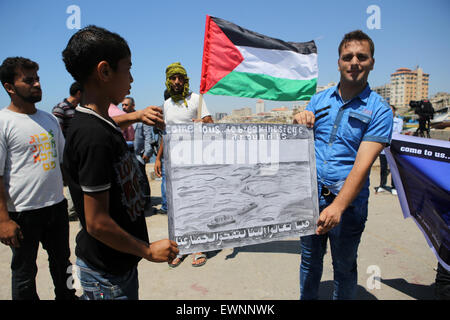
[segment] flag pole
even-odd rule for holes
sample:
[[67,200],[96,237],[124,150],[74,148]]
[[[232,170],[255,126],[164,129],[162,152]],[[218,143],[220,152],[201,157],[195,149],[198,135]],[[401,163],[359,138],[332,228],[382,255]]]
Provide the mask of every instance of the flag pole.
[[202,110],[203,98],[203,94],[200,94],[199,101],[199,103],[197,113],[197,119],[200,119],[201,121]]

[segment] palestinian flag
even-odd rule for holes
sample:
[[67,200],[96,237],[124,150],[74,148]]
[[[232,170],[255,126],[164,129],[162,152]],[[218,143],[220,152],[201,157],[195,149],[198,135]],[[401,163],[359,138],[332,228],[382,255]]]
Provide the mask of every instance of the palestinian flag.
[[317,49],[314,41],[301,43],[297,42],[287,42],[250,31],[225,20],[214,17],[207,16],[205,34],[200,93],[256,98],[281,101],[291,101],[308,100],[316,91],[318,73],[317,56]]

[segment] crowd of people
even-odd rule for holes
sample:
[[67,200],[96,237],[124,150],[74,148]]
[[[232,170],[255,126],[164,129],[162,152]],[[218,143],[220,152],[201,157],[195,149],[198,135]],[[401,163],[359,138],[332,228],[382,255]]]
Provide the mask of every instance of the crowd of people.
[[[39,242],[48,253],[56,299],[78,299],[74,290],[67,287],[69,260],[69,219],[78,218],[82,227],[76,237],[76,262],[84,299],[138,299],[138,262],[143,259],[154,262],[167,262],[172,267],[178,266],[186,257],[179,254],[176,242],[166,239],[149,242],[144,212],[151,207],[151,193],[145,167],[155,154],[155,173],[162,178],[162,213],[167,212],[162,132],[165,125],[195,121],[214,122],[204,102],[199,115],[199,95],[191,91],[186,70],[179,62],[167,66],[163,108],[152,106],[136,111],[134,99],[129,96],[133,79],[130,72],[131,54],[128,44],[120,35],[96,26],[88,26],[74,33],[63,52],[63,60],[67,70],[76,81],[70,89],[70,96],[53,108],[54,116],[35,107],[42,95],[37,63],[22,57],[6,58],[0,68],[1,83],[11,99],[10,105],[0,111],[0,241],[12,249],[12,299],[39,299],[36,290],[36,260]],[[384,100],[369,88],[368,77],[374,66],[374,43],[363,31],[354,31],[345,35],[339,46],[339,85],[314,95],[305,110],[295,116],[294,122],[314,129],[320,213],[316,234],[301,238],[300,299],[317,299],[327,241],[330,241],[334,272],[334,299],[354,299],[357,282],[357,251],[368,213],[369,182],[368,174],[373,163],[385,146],[390,142],[393,124],[393,113]],[[198,267],[206,263],[206,255],[200,252],[193,254],[192,265]]]

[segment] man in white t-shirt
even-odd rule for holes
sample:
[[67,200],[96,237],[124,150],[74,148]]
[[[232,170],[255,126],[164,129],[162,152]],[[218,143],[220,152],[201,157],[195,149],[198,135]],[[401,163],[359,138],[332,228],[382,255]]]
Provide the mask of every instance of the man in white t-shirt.
[[10,105],[0,111],[0,242],[12,248],[12,300],[38,300],[35,278],[37,273],[36,260],[40,242],[48,254],[50,271],[55,288],[55,299],[77,299],[74,289],[69,289],[67,285],[71,270],[69,240],[69,225],[66,201],[63,194],[63,182],[60,166],[63,154],[64,139],[58,120],[49,113],[36,109],[35,104],[41,100],[42,94],[38,74],[38,64],[26,58],[16,57],[6,59],[0,67],[1,82],[11,99]]
[[[178,62],[169,65],[166,69],[166,88],[170,97],[164,101],[163,109],[165,124],[176,124],[193,122],[214,123],[211,116],[204,101],[200,102],[203,99],[197,94],[190,91],[189,84],[189,80],[185,68]],[[155,172],[157,176],[162,177],[162,188],[164,188],[165,180],[165,172],[163,162],[161,161],[163,153],[163,140],[162,138],[155,162]],[[193,256],[192,266],[197,267],[204,265],[207,259],[205,254],[196,252]],[[179,256],[169,264],[172,267],[176,267],[183,261],[186,256]],[[162,207],[161,213],[168,209]],[[199,118],[199,108],[201,108],[201,115]]]

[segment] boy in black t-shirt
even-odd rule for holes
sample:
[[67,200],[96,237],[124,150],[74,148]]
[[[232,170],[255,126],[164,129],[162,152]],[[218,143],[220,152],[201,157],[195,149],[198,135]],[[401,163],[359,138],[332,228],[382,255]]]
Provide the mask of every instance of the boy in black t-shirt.
[[130,72],[131,64],[131,53],[125,40],[116,34],[95,26],[88,26],[73,35],[63,53],[63,59],[67,69],[74,79],[83,85],[83,106],[76,109],[76,114],[67,134],[63,165],[76,210],[79,216],[82,227],[77,236],[76,254],[80,280],[83,290],[85,299],[138,299],[137,263],[143,258],[155,262],[171,262],[178,253],[176,242],[166,239],[149,243],[144,212],[144,200],[138,181],[139,170],[135,158],[128,150],[127,145],[116,122],[123,127],[140,120],[152,125],[163,126],[163,120],[160,107],[148,107],[145,111],[128,114],[113,120],[107,115],[110,103],[119,104],[129,92],[133,79]]

